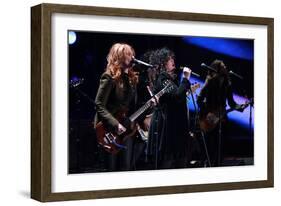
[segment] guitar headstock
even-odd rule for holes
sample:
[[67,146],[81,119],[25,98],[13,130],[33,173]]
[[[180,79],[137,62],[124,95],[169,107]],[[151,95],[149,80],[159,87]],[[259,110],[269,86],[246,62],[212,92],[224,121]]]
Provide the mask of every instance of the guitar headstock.
[[168,93],[172,91],[174,89],[174,85],[171,81],[167,79],[167,81],[166,79],[163,83],[164,89],[163,90]]
[[197,89],[201,87],[200,83],[195,82],[195,84],[194,82],[191,86],[191,90],[193,94]]
[[194,82],[196,83],[192,83],[189,91],[186,92],[187,97],[191,92],[194,93],[197,89],[201,87],[200,83]]

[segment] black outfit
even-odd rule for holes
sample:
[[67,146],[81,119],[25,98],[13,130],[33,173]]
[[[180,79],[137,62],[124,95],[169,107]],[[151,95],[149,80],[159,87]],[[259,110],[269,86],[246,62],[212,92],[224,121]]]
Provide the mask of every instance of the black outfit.
[[165,87],[165,83],[168,79],[172,83],[173,87],[169,92],[160,97],[158,106],[155,109],[152,118],[151,127],[150,127],[148,143],[148,153],[151,157],[155,165],[155,169],[168,168],[181,168],[186,166],[187,145],[189,133],[186,97],[186,93],[190,86],[190,82],[185,78],[183,78],[182,82],[173,81],[170,77],[166,72],[161,72],[156,81],[154,94],[155,94]]
[[[220,166],[222,162],[224,142],[226,136],[227,128],[226,130],[227,125],[225,120],[227,120],[226,111],[226,100],[228,104],[232,109],[239,109],[240,105],[235,102],[233,98],[233,95],[230,78],[229,80],[228,76],[216,74],[212,77],[208,76],[204,85],[197,99],[197,103],[200,109],[200,115],[199,113],[200,118],[205,116],[208,112],[212,112],[216,113],[221,120],[212,131],[210,131],[205,134],[206,142],[211,164],[211,166]],[[221,131],[221,136],[219,136],[219,131]]]
[[[101,77],[99,86],[95,101],[96,108],[95,125],[100,121],[101,121],[109,128],[113,130],[117,130],[119,121],[114,117],[117,112],[124,110],[129,110],[128,114],[132,113],[135,109],[135,89],[129,82],[127,74],[122,74],[121,81],[118,82],[112,78],[111,74],[104,73]],[[111,171],[130,170],[132,166],[133,146],[133,138],[127,138],[123,144],[128,148],[125,150],[121,150],[117,155],[113,155],[109,153],[104,151],[107,161],[107,170]]]

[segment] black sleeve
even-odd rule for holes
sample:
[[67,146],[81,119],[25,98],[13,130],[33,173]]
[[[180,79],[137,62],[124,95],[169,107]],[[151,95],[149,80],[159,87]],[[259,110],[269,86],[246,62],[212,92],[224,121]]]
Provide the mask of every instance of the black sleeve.
[[113,128],[117,128],[119,123],[106,108],[106,106],[108,102],[109,96],[113,88],[113,81],[110,75],[106,74],[103,74],[100,80],[100,83],[97,94],[95,99],[96,111],[99,116],[100,120],[104,122],[107,126],[108,125]]

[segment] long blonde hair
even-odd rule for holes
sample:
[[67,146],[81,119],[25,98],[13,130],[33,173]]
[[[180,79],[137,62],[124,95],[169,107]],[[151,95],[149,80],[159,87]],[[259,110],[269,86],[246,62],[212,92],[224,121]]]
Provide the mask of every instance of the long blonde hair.
[[[133,57],[134,55],[135,57],[135,52],[133,48],[129,45],[124,43],[115,43],[111,48],[107,57],[107,63],[106,72],[110,74],[111,74],[112,78],[116,80],[116,81],[120,81],[121,80],[122,68],[123,64],[125,61],[126,56],[124,55],[128,52],[131,52]],[[128,68],[128,75],[130,84],[135,86],[138,82],[138,77],[137,73],[133,71],[132,67]]]

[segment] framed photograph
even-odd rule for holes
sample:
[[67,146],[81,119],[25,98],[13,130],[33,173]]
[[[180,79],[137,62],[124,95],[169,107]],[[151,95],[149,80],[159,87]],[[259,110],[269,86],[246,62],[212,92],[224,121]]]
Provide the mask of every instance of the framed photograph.
[[180,193],[242,189],[273,187],[274,182],[273,101],[273,40],[274,19],[268,18],[190,13],[51,4],[41,4],[31,8],[31,171],[31,197],[42,202],[53,201]]

